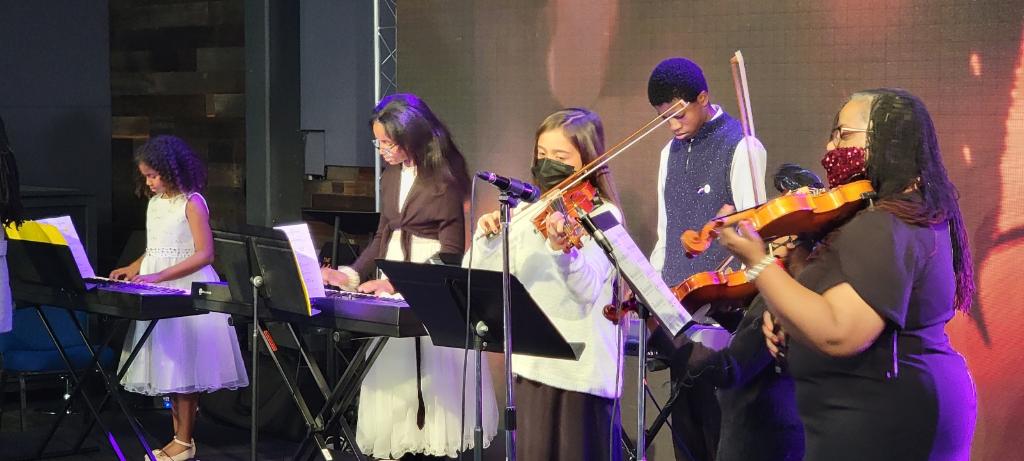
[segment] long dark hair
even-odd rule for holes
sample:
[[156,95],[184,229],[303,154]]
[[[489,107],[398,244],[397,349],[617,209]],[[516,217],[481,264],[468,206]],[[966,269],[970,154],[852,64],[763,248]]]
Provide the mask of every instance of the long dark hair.
[[10,144],[2,117],[0,117],[0,222],[4,227],[11,224],[20,225],[24,220],[24,211],[20,196],[20,187],[19,174],[13,151]]
[[[533,153],[533,165],[537,162],[537,141],[542,134],[552,130],[561,129],[569,140],[580,153],[582,164],[586,166],[605,152],[603,123],[597,113],[581,108],[566,108],[553,113],[546,118],[539,126],[535,135],[535,145]],[[599,191],[602,197],[619,206],[620,202],[609,167],[605,165],[590,175],[590,181]]]
[[464,157],[456,146],[448,129],[436,116],[425,102],[416,95],[408,93],[398,93],[384,97],[375,108],[370,123],[379,122],[393,142],[404,150],[412,159],[417,168],[417,175],[429,178],[437,178],[444,182],[456,186],[464,195],[469,189],[469,179]]
[[[167,135],[160,135],[150,139],[136,150],[133,158],[136,165],[144,163],[158,173],[163,181],[173,192],[186,194],[191,193],[201,193],[206,186],[207,174],[204,164],[184,140],[175,136]],[[136,195],[150,197],[153,192],[145,185],[145,179],[141,174],[137,174]]]
[[855,93],[850,99],[870,98],[871,102],[867,138],[867,174],[877,195],[877,206],[890,212],[906,222],[917,225],[934,225],[946,222],[949,226],[953,255],[953,263],[956,280],[955,309],[968,312],[974,297],[973,265],[967,232],[958,203],[959,193],[950,180],[944,166],[933,122],[925,105],[919,98],[903,89],[879,88]]

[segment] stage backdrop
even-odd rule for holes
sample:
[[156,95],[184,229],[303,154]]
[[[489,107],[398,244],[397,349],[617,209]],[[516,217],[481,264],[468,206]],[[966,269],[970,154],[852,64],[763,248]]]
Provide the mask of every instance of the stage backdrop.
[[[603,116],[609,146],[656,115],[645,98],[648,73],[663,57],[686,56],[703,66],[713,100],[732,115],[738,114],[728,59],[737,48],[745,54],[757,134],[767,148],[769,173],[783,162],[795,162],[823,172],[819,162],[835,113],[850,92],[882,86],[905,87],[925,100],[935,120],[947,168],[961,191],[961,204],[969,227],[980,293],[971,316],[958,316],[947,329],[956,348],[967,357],[979,394],[979,418],[974,444],[974,460],[1002,460],[1020,457],[1014,422],[1024,418],[1024,340],[1024,312],[1019,301],[1024,250],[1024,60],[1024,1],[816,1],[510,0],[502,1],[419,1],[399,2],[399,88],[422,95],[450,127],[472,167],[527,178],[535,127],[548,113],[565,106],[588,107]],[[653,246],[656,217],[656,174],[659,150],[670,137],[667,128],[654,133],[612,164],[631,231],[644,250]],[[495,208],[495,193],[485,187],[477,199],[478,213]],[[659,438],[657,459],[672,459],[665,437]]]

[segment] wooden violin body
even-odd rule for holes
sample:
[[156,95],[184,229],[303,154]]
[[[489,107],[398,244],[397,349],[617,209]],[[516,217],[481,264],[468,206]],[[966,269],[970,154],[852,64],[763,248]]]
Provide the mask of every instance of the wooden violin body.
[[786,235],[795,235],[808,232],[816,232],[826,227],[829,223],[849,217],[863,206],[863,201],[872,197],[874,192],[869,180],[861,180],[821,192],[795,193],[784,195],[768,201],[757,207],[713,219],[703,226],[700,231],[688,230],[682,234],[682,242],[687,255],[692,257],[700,254],[708,249],[712,241],[712,232],[719,228],[737,223],[743,220],[749,220],[764,240],[769,240]]
[[[711,303],[725,301],[744,306],[748,305],[758,293],[756,286],[747,279],[746,271],[734,271],[726,270],[704,272],[693,274],[682,282],[671,288],[672,292],[686,310],[693,316],[703,306]],[[635,301],[630,300],[623,303],[623,309],[618,311],[611,305],[604,307],[604,316],[609,320],[617,324],[623,314],[636,311]],[[783,260],[777,259],[776,264],[783,268]]]
[[560,197],[553,198],[549,205],[531,220],[535,227],[546,240],[548,236],[545,221],[550,214],[556,211],[561,212],[566,219],[565,222],[568,245],[565,251],[569,252],[570,248],[582,248],[582,238],[586,233],[579,224],[580,214],[588,214],[601,204],[601,199],[595,186],[589,181],[584,181],[562,191]]
[[749,283],[745,271],[709,271],[694,274],[671,289],[673,293],[687,311],[692,315],[703,306],[714,301],[726,300],[737,301],[745,305],[757,295],[757,290],[753,283]]

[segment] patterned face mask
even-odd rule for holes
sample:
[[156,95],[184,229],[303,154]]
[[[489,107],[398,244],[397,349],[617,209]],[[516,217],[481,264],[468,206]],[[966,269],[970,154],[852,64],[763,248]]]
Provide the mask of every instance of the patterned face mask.
[[827,152],[821,162],[825,169],[829,186],[833,188],[849,183],[857,179],[864,179],[866,172],[866,159],[864,147],[838,147]]

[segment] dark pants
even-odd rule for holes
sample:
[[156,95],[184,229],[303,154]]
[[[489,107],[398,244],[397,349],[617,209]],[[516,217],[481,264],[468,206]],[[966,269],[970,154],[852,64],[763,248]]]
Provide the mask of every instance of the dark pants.
[[673,437],[676,461],[687,461],[691,460],[675,442],[682,440],[694,461],[712,461],[716,459],[721,423],[721,414],[714,386],[704,379],[695,379],[691,376],[687,376],[687,362],[694,346],[690,344],[676,351],[671,360],[671,375],[673,387],[679,394],[671,410],[672,423],[675,433]]
[[516,450],[518,459],[527,460],[621,461],[621,422],[615,409],[615,400],[582,393],[559,389],[516,376],[514,386],[517,416]]

